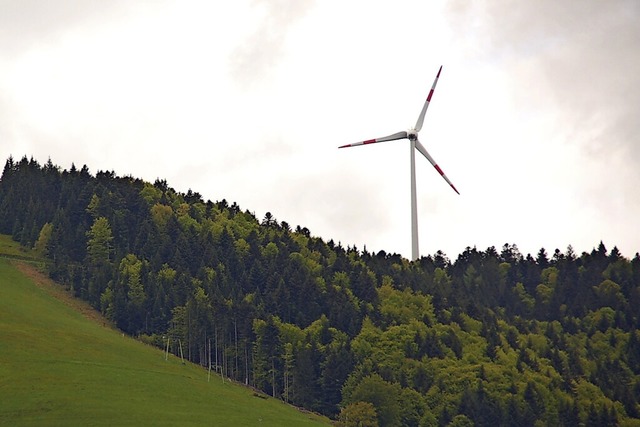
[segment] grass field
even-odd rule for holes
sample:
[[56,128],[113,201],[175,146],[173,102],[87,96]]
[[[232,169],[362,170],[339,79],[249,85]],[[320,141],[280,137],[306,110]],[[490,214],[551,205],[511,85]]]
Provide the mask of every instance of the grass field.
[[30,261],[36,261],[44,262],[44,260],[34,251],[21,247],[19,244],[12,240],[11,236],[5,235],[0,235],[0,256],[7,258],[20,259]]
[[275,399],[258,398],[247,388],[221,381],[220,377],[212,375],[209,383],[205,370],[170,356],[167,362],[161,350],[147,346],[114,330],[86,305],[72,298],[58,285],[52,283],[31,266],[12,260],[0,258],[0,425],[172,425],[262,425],[267,426],[328,425],[327,419],[299,411]]

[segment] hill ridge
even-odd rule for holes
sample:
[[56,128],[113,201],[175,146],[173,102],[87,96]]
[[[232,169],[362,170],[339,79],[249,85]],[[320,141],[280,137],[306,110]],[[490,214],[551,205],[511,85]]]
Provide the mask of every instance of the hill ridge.
[[[183,346],[185,358],[207,366],[211,359],[219,372],[285,401],[340,419],[376,419],[382,425],[446,424],[461,416],[478,425],[591,424],[597,418],[603,426],[640,418],[640,255],[626,259],[615,246],[609,251],[602,242],[589,253],[576,254],[569,245],[568,250],[522,255],[514,243],[482,250],[468,248],[453,261],[440,252],[413,262],[386,252],[371,253],[313,236],[308,229],[278,221],[268,212],[262,220],[233,203],[204,201],[197,192],[178,193],[160,179],[153,184],[131,177],[118,177],[112,172],[88,173],[88,168],[64,170],[25,159],[7,162],[0,183],[0,230],[27,247],[36,247],[52,261],[46,268],[51,277],[64,284],[114,322],[118,328],[162,347],[167,336]],[[170,351],[180,351],[177,343]]]

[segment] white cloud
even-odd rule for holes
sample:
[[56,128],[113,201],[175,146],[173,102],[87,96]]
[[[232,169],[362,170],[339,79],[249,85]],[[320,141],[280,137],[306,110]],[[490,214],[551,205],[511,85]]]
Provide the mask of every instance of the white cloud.
[[269,210],[281,221],[308,227],[314,234],[349,245],[410,255],[408,149],[405,141],[338,151],[338,145],[393,133],[413,125],[439,65],[444,66],[420,139],[462,193],[456,196],[420,155],[417,162],[421,249],[423,254],[442,249],[453,259],[466,247],[516,243],[524,253],[573,245],[576,251],[589,250],[601,240],[631,257],[639,248],[637,215],[640,210],[638,127],[640,38],[638,6],[632,1],[597,3],[524,2],[514,9],[503,2],[422,2],[407,0],[386,4],[355,2],[202,2],[194,0],[185,2],[61,2],[34,9],[34,2],[3,3],[0,24],[0,157],[31,155],[43,162],[49,157],[62,166],[87,164],[93,172],[106,169],[151,180],[162,178],[182,192],[190,188],[208,198],[235,201],[261,218]]

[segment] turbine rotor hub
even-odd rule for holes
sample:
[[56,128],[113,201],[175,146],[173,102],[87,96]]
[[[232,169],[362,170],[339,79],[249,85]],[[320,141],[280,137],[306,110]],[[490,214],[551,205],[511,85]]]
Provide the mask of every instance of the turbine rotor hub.
[[414,141],[418,139],[418,135],[417,131],[413,130],[409,130],[407,133],[407,138],[412,141]]

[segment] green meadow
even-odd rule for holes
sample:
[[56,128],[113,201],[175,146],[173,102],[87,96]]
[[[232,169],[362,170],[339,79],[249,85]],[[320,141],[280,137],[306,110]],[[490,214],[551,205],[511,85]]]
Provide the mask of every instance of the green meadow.
[[[328,425],[329,420],[296,409],[276,399],[259,397],[250,389],[229,383],[212,374],[209,382],[206,370],[171,356],[166,360],[162,351],[139,342],[115,330],[81,302],[70,297],[60,287],[36,272],[33,267],[5,258],[0,258],[0,425],[7,425],[236,425],[276,426],[291,425]],[[20,255],[15,247],[3,239],[0,247],[11,255]]]
[[11,236],[5,235],[0,234],[0,256],[7,258],[18,259],[30,261],[37,261],[44,262],[44,260],[34,251],[26,249],[22,247],[16,242],[12,240]]

